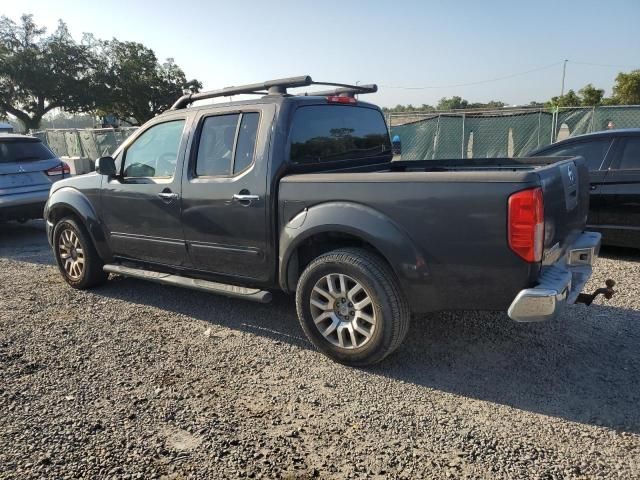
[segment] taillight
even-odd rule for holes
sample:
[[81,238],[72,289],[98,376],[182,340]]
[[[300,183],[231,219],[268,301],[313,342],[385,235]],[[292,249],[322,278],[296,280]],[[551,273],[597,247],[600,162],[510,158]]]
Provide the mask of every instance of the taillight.
[[510,195],[508,202],[508,240],[510,248],[527,262],[539,262],[542,258],[544,235],[544,205],[542,189],[538,187],[521,191]]
[[334,96],[330,96],[326,97],[327,101],[327,102],[331,103],[350,104],[355,104],[357,103],[357,99],[353,97],[345,96],[340,96],[336,95]]
[[64,162],[60,162],[60,164],[54,167],[47,170],[46,169],[46,174],[50,176],[61,175],[69,175],[70,173],[70,169],[69,165]]

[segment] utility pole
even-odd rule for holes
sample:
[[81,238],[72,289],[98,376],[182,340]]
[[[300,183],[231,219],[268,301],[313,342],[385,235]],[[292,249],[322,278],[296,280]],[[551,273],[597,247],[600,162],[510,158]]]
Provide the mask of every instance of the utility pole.
[[565,59],[563,63],[562,79],[561,92],[560,96],[562,97],[564,94],[565,84],[566,68],[568,60],[569,59]]

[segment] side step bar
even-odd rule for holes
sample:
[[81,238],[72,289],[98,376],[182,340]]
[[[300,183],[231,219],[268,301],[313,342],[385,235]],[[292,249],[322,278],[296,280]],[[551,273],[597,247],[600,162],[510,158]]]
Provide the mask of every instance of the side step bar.
[[164,273],[132,268],[114,264],[107,264],[102,268],[105,272],[152,281],[157,283],[182,287],[212,293],[264,303],[269,303],[272,298],[272,294],[267,291],[220,283]]

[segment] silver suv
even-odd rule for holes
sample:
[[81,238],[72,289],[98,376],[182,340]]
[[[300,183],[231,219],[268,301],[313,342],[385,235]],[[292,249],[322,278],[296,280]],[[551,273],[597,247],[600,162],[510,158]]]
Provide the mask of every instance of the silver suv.
[[14,134],[0,134],[0,221],[9,220],[15,220],[24,221],[36,218],[42,218],[44,205],[48,197],[49,191],[52,183],[70,175],[69,166],[58,158],[40,139],[30,136]]

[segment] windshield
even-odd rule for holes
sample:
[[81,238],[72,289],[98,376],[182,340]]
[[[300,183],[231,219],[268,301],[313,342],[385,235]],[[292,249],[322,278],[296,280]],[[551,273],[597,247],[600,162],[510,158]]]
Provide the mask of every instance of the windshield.
[[340,105],[314,105],[300,107],[295,112],[291,132],[291,149],[290,158],[291,162],[299,164],[314,164],[347,160],[368,159],[382,159],[391,160],[391,144],[384,119],[380,111],[370,108]]
[[0,140],[0,163],[6,163],[32,161],[43,160],[55,158],[55,156],[41,141],[27,140],[16,140],[4,141]]

